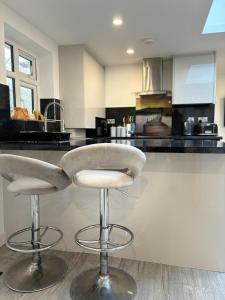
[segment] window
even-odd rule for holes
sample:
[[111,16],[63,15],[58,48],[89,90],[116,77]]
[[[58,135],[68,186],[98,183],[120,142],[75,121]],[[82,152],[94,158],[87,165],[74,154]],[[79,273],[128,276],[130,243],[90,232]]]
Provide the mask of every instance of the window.
[[34,109],[34,90],[32,88],[21,86],[20,88],[21,104],[22,107],[27,108],[29,114],[33,114],[32,113]]
[[19,70],[20,72],[25,74],[28,75],[32,75],[32,61],[30,61],[30,60],[23,57],[24,56],[19,56]]
[[5,58],[6,78],[6,82],[9,87],[10,95],[10,107],[12,112],[15,106],[27,108],[29,114],[32,114],[34,109],[38,104],[37,98],[38,83],[37,79],[36,58],[31,54],[20,47],[14,43],[6,41],[5,44]]

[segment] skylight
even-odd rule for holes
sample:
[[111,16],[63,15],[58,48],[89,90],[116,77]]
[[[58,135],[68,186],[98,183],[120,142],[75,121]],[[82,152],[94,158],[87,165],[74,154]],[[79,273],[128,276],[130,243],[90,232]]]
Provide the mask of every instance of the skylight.
[[207,19],[202,33],[204,34],[213,33],[218,33],[225,32],[225,0],[213,0]]

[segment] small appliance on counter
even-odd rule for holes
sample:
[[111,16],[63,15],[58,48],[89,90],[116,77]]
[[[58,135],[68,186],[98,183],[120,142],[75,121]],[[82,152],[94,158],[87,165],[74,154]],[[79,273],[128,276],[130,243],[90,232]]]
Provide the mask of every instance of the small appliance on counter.
[[106,118],[96,117],[95,118],[95,128],[90,128],[86,129],[86,137],[89,138],[93,138],[100,137],[98,138],[104,137],[108,137],[109,135],[108,129],[107,122]]
[[133,116],[123,116],[122,123],[122,127],[121,125],[115,126],[115,124],[112,125],[112,126],[108,124],[110,129],[110,137],[113,138],[115,137],[120,138],[131,138],[135,133],[135,117]]
[[96,117],[95,121],[96,127],[96,137],[106,137],[108,136],[107,121],[105,118]]
[[189,136],[193,135],[194,131],[194,126],[195,126],[194,122],[194,118],[192,117],[190,117],[187,119],[188,120],[184,122],[183,135],[185,136]]
[[200,136],[217,136],[218,134],[218,128],[217,124],[213,123],[203,122],[199,122],[199,123],[195,125],[194,130],[194,134]]

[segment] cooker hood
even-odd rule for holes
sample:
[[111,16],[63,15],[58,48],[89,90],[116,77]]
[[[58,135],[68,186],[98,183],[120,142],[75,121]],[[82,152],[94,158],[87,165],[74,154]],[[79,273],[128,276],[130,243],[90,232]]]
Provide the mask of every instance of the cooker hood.
[[142,91],[138,93],[139,96],[152,95],[162,94],[166,94],[168,90],[165,88],[163,82],[164,82],[163,73],[164,72],[163,67],[163,63],[164,59],[162,58],[144,58],[142,64]]

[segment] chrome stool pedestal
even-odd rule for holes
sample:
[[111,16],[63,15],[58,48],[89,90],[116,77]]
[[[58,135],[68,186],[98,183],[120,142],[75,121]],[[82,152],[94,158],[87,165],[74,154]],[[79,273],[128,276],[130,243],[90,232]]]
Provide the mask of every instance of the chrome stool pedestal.
[[[100,253],[100,269],[95,269],[86,271],[73,280],[70,292],[72,300],[128,300],[133,299],[137,289],[134,279],[127,273],[119,269],[113,268],[109,268],[108,261],[108,254],[114,251],[127,247],[133,240],[133,233],[127,228],[123,226],[109,223],[109,216],[108,189],[117,189],[129,186],[133,184],[134,180],[140,173],[146,161],[146,157],[142,151],[134,147],[126,145],[110,143],[99,143],[85,146],[70,151],[63,156],[60,162],[62,168],[75,185],[85,188],[91,188],[100,190],[100,224],[88,226],[78,231],[75,238],[77,244],[86,249],[95,251]],[[119,230],[125,232],[128,237],[126,243],[121,243],[115,242],[112,238],[112,231]],[[99,227],[100,231],[99,238],[90,240],[82,238],[82,234]]]
[[88,300],[97,300],[101,299],[113,300],[124,300],[133,299],[137,289],[136,284],[133,278],[127,273],[122,270],[115,268],[110,267],[110,275],[106,276],[101,276],[98,268],[86,271],[73,280],[71,287],[71,299]]
[[[67,264],[60,258],[53,255],[47,255],[41,256],[41,252],[48,250],[54,246],[62,239],[63,235],[62,231],[54,227],[45,226],[47,227],[40,226],[39,197],[38,195],[32,195],[31,201],[32,227],[21,230],[11,235],[7,241],[7,247],[14,251],[22,253],[31,253],[32,257],[26,258],[11,266],[6,272],[4,276],[4,283],[12,290],[20,292],[33,292],[43,290],[54,285],[64,278],[67,268]],[[51,230],[57,232],[59,236],[55,242],[48,244],[42,242],[42,238],[48,230]],[[27,231],[31,231],[31,241],[19,242],[12,240],[17,236]],[[27,249],[28,246],[32,249]]]
[[4,281],[8,288],[14,291],[26,293],[40,291],[48,288],[56,284],[63,279],[67,270],[66,263],[60,258],[56,256],[51,255],[47,255],[42,257],[42,262],[39,264],[34,263],[30,258],[25,259],[12,266],[5,274]]
[[[84,248],[100,252],[100,270],[98,268],[86,271],[73,280],[70,292],[72,300],[127,300],[132,299],[136,292],[137,288],[134,279],[128,274],[122,270],[110,267],[110,271],[109,272],[108,259],[108,252],[112,252],[116,250],[124,248],[132,242],[133,238],[133,233],[128,229],[122,226],[109,224],[108,194],[108,189],[100,189],[100,239],[96,241],[79,240],[79,234],[98,225],[92,225],[80,230],[75,237],[77,243]],[[127,232],[131,236],[128,242],[124,244],[117,244],[110,241],[110,235],[111,231],[115,226]],[[99,243],[99,247],[92,246]]]

